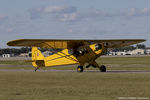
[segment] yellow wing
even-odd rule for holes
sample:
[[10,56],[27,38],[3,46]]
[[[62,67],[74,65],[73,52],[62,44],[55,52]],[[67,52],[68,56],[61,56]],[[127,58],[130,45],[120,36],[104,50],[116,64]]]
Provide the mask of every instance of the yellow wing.
[[114,40],[65,40],[57,39],[59,40],[55,39],[21,39],[17,40],[10,41],[6,44],[9,46],[19,46],[34,47],[49,48],[67,48],[65,49],[73,48],[77,48],[77,47],[86,45],[96,43],[106,43],[108,46],[108,48],[118,48],[131,45],[146,41],[147,40],[141,39],[120,39],[116,40],[118,39]]

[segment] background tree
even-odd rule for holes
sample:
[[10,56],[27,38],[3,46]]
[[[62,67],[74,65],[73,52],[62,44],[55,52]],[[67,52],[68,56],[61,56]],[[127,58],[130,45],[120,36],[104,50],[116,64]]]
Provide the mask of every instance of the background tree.
[[136,47],[132,46],[125,46],[127,47],[120,48],[116,48],[112,51],[118,52],[116,51],[130,51],[136,49]]
[[137,44],[136,47],[138,49],[145,49],[147,47],[143,44]]

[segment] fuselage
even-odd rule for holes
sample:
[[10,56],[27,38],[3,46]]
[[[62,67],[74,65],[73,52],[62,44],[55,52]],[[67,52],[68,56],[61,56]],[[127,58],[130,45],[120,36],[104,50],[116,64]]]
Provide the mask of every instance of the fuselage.
[[44,58],[45,66],[45,67],[56,66],[63,65],[78,64],[84,66],[85,63],[89,63],[95,61],[98,57],[102,55],[102,54],[105,50],[105,48],[103,44],[93,44],[83,47],[77,48],[76,50],[72,51],[72,54],[70,54],[69,49],[65,49],[50,56]]

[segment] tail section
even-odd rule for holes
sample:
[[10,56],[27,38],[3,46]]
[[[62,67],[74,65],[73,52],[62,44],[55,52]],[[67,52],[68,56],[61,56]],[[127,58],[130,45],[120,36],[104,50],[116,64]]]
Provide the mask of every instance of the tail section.
[[39,51],[37,47],[32,47],[32,62],[33,60],[32,65],[35,67],[44,67],[45,66],[44,57],[40,50]]

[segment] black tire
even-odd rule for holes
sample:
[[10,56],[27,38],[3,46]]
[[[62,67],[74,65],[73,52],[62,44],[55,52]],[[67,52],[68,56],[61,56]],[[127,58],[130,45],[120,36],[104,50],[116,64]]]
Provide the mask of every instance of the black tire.
[[101,73],[102,72],[106,72],[106,68],[103,64],[100,68]]
[[77,68],[77,72],[83,72],[83,66],[78,66]]

